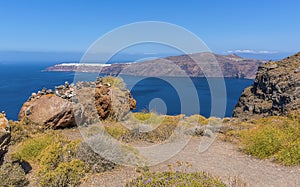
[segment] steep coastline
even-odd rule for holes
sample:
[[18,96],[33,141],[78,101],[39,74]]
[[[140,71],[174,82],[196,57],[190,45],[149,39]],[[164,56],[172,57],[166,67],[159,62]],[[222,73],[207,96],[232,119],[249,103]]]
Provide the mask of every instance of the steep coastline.
[[287,115],[291,111],[296,111],[300,112],[300,53],[296,54],[279,61],[274,62],[270,62],[262,65],[258,68],[258,71],[253,85],[245,89],[240,98],[238,103],[235,108],[233,112],[233,117],[236,117],[246,119],[256,118],[270,116]]
[[151,60],[148,60],[136,63],[116,64],[110,64],[112,65],[105,64],[96,66],[89,64],[60,64],[53,66],[49,67],[44,71],[63,71],[86,72],[95,72],[107,75],[119,75],[117,74],[140,76],[164,76],[179,77],[183,76],[198,77],[205,77],[204,73],[201,68],[196,64],[201,63],[205,64],[205,71],[207,71],[211,77],[219,77],[220,75],[216,72],[214,68],[208,66],[211,60],[218,62],[224,77],[235,78],[241,78],[254,79],[256,71],[259,66],[267,61],[251,59],[246,59],[238,56],[234,54],[228,55],[221,55],[209,53],[194,53],[196,54],[173,56]]

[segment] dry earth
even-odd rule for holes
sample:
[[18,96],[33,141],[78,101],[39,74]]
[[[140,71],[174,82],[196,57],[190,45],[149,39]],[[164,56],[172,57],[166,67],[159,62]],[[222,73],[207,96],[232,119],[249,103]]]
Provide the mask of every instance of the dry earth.
[[[150,168],[151,171],[163,171],[168,169],[167,165],[169,164],[176,165],[176,161],[187,161],[192,164],[192,167],[188,168],[188,171],[205,171],[220,177],[226,181],[237,176],[247,182],[249,186],[258,187],[296,187],[300,186],[300,167],[287,167],[276,164],[268,160],[261,160],[253,158],[238,151],[238,149],[235,145],[219,140],[215,140],[213,144],[206,151],[202,153],[198,151],[199,145],[201,138],[192,138],[188,145],[179,153],[167,161],[156,166]],[[136,172],[135,168],[127,167],[121,167],[113,171],[95,175],[88,176],[85,182],[80,186],[124,186],[126,182],[140,175],[140,174]]]

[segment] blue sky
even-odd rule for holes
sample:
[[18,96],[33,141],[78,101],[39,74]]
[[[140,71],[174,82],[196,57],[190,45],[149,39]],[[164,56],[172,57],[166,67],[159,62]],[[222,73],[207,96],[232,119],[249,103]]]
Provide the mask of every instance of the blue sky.
[[300,51],[300,25],[299,23],[300,13],[299,9],[300,5],[300,0],[287,0],[283,1],[271,0],[198,0],[193,1],[159,0],[76,0],[0,0],[0,51],[38,51],[79,52],[85,51],[95,40],[107,32],[117,27],[134,22],[143,21],[161,21],[173,23],[183,27],[194,33],[204,41],[212,51],[220,53],[230,51],[234,52],[257,53],[280,52],[293,52]]

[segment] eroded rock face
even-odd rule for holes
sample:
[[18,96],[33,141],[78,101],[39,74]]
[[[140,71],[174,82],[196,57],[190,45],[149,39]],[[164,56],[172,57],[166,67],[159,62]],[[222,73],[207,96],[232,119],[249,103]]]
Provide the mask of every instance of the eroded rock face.
[[10,127],[8,121],[5,116],[5,114],[0,114],[0,165],[2,164],[4,155],[7,151],[10,140],[11,135],[10,134]]
[[300,53],[277,62],[270,62],[266,64],[261,65],[258,69],[258,71],[253,85],[245,89],[240,98],[238,104],[237,104],[233,113],[233,117],[245,119],[255,118],[278,115],[287,115],[291,111],[296,111],[300,112]]
[[110,84],[102,82],[102,78],[98,78],[95,82],[79,82],[75,85],[66,82],[65,85],[58,86],[54,92],[44,89],[36,94],[32,94],[28,101],[23,104],[19,114],[19,120],[25,117],[35,123],[43,125],[54,129],[61,128],[72,127],[77,125],[90,124],[97,119],[105,119],[110,118],[118,120],[127,114],[131,110],[135,108],[136,104],[135,100],[131,96],[130,92],[127,90],[112,86]]

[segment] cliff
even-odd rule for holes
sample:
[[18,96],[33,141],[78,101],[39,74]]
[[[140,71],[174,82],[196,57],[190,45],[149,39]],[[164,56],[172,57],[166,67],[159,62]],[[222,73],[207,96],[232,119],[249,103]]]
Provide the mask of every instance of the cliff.
[[233,54],[231,55],[220,55],[209,53],[195,53],[195,54],[175,56],[144,61],[135,63],[119,64],[114,64],[102,66],[81,65],[77,64],[77,66],[73,64],[61,64],[46,68],[46,71],[67,71],[90,72],[99,72],[103,74],[110,75],[115,75],[122,74],[126,75],[143,76],[180,76],[203,77],[205,76],[202,70],[197,64],[200,63],[204,64],[205,69],[211,77],[219,77],[220,75],[211,67],[209,62],[212,60],[218,62],[223,73],[224,77],[245,78],[254,79],[256,71],[259,65],[265,63],[265,61],[252,59],[245,59]]
[[300,114],[300,52],[292,56],[276,62],[271,62],[261,65],[258,69],[255,80],[253,85],[245,89],[240,98],[238,103],[235,108],[233,112],[233,117],[239,117],[237,118],[247,119],[260,117],[264,117],[274,115],[287,115],[291,111],[298,111]]

